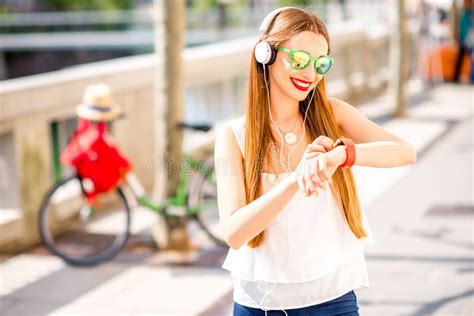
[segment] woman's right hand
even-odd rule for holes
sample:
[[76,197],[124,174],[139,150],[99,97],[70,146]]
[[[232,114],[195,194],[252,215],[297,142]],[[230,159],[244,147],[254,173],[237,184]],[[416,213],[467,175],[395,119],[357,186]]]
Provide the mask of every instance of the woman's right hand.
[[334,141],[330,138],[326,136],[322,135],[321,135],[315,139],[312,143],[308,145],[305,154],[307,154],[307,159],[309,159],[317,156],[322,153],[327,152],[328,152],[334,148]]
[[[311,177],[309,172],[303,172],[307,168],[316,169],[316,165],[317,159],[313,159],[320,155],[330,151],[334,148],[334,141],[330,138],[321,134],[319,137],[315,139],[312,143],[308,145],[306,150],[303,156],[303,167],[300,171],[297,177],[298,185],[300,189],[304,194],[309,195],[315,193],[317,194],[317,188],[324,189],[325,183],[321,181],[315,181],[315,177]],[[324,178],[323,174],[318,178]]]

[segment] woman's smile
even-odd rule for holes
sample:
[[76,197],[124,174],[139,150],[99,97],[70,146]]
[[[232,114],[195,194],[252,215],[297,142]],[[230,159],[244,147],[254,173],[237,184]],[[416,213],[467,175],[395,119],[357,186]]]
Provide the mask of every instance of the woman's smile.
[[302,91],[307,91],[310,86],[312,82],[310,82],[295,78],[291,77],[290,78],[290,79],[294,86],[298,89]]

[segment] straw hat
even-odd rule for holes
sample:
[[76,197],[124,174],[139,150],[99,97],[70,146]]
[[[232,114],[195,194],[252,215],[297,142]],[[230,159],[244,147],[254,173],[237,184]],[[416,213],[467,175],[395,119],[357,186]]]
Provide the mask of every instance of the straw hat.
[[88,120],[99,121],[110,121],[119,117],[122,113],[122,111],[118,105],[113,100],[110,87],[104,83],[99,83],[93,84],[87,86],[84,92],[82,103],[76,107],[76,114],[80,117]]

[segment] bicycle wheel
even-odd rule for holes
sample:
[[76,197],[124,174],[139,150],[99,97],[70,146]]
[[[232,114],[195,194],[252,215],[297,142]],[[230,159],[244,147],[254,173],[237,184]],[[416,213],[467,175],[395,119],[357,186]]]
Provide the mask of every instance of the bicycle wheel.
[[[227,247],[227,244],[224,240],[223,234],[220,227],[217,200],[217,188],[214,169],[214,162],[212,158],[206,162],[205,170],[198,170],[194,178],[190,188],[190,195],[188,200],[189,206],[198,210],[194,217],[199,225],[215,243],[221,246]],[[211,174],[206,178],[206,172]]]
[[84,194],[84,189],[87,184],[87,180],[80,179],[76,174],[59,180],[46,195],[42,203],[39,215],[39,229],[42,240],[51,253],[60,257],[69,264],[79,266],[90,266],[98,264],[111,258],[119,252],[126,242],[129,235],[131,218],[130,209],[123,190],[119,188],[97,195],[97,202],[94,207],[90,207]]

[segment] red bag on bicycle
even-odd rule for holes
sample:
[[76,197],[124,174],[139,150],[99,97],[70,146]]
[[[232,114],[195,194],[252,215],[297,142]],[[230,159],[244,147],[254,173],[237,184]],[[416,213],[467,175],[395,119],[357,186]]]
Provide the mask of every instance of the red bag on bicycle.
[[94,187],[87,190],[87,197],[93,201],[97,193],[106,192],[115,187],[122,181],[127,172],[131,170],[131,165],[124,155],[120,151],[108,135],[107,126],[105,122],[100,122],[95,124],[88,120],[79,118],[78,127],[72,139],[61,154],[60,160],[64,164],[73,166],[81,178],[90,179]]

